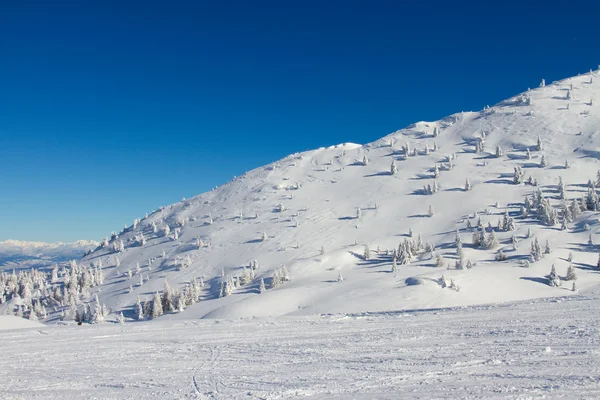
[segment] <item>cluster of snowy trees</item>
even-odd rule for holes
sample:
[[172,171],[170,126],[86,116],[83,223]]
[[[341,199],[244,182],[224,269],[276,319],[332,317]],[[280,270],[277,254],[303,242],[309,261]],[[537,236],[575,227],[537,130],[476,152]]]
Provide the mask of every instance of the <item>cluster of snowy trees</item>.
[[[68,265],[64,265],[59,269],[58,264],[49,272],[33,269],[29,271],[25,271],[0,274],[0,304],[13,300],[14,308],[12,312],[16,315],[31,319],[46,318],[48,307],[53,311],[61,311],[61,319],[83,319],[81,315],[86,315],[85,321],[97,321],[99,317],[87,318],[94,313],[87,310],[83,302],[90,294],[91,289],[104,283],[104,276],[101,261],[91,265],[79,265],[73,260]],[[83,307],[83,311],[78,310]]]
[[56,305],[52,298],[53,294],[52,287],[52,278],[49,273],[38,270],[32,269],[28,271],[21,271],[17,274],[13,269],[12,273],[4,272],[0,273],[0,305],[10,301],[13,305],[11,312],[15,315],[33,320],[41,318],[46,318],[47,314],[46,308]]
[[185,307],[189,306],[201,300],[202,292],[204,285],[204,279],[202,276],[200,279],[192,278],[190,282],[186,284],[182,291],[176,288],[171,287],[167,281],[165,281],[162,293],[157,292],[153,295],[152,299],[142,302],[138,295],[134,309],[135,317],[138,320],[157,318],[166,313],[176,312],[180,312],[184,311]]

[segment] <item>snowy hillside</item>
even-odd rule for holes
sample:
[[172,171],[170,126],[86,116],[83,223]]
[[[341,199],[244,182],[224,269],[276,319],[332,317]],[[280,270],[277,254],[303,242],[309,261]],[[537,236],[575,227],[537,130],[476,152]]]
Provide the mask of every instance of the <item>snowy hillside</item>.
[[55,243],[33,242],[12,240],[0,242],[0,269],[5,269],[23,267],[33,267],[46,266],[55,263],[63,262],[82,257],[85,253],[97,247],[98,243],[94,241],[78,241],[71,243]]
[[[557,276],[566,278],[570,253],[580,292],[598,285],[598,248],[588,240],[600,242],[598,214],[594,209],[595,188],[588,190],[588,178],[595,182],[600,164],[600,110],[594,99],[600,97],[600,75],[596,71],[532,89],[479,112],[462,112],[435,122],[419,122],[364,146],[348,143],[289,156],[277,162],[251,171],[214,190],[152,212],[77,263],[85,268],[92,265],[103,270],[103,283],[91,289],[112,312],[123,311],[127,318],[135,318],[135,300],[148,301],[167,284],[181,292],[194,278],[205,283],[187,287],[186,309],[180,314],[169,313],[164,318],[236,317],[395,310],[453,306],[572,294],[573,280],[552,287],[546,277],[555,263]],[[457,251],[457,228],[462,246],[462,262]],[[531,248],[538,242],[539,246],[531,262]],[[550,254],[543,254],[548,240]],[[170,296],[176,304],[177,291]],[[561,199],[561,178],[565,200]]]

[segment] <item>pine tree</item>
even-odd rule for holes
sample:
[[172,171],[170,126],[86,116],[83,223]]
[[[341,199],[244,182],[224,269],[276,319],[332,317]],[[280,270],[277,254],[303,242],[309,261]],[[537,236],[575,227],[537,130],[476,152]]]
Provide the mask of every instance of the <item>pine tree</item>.
[[434,177],[435,179],[439,178],[440,174],[439,168],[437,164],[434,167]]
[[538,134],[537,140],[536,147],[535,147],[537,151],[539,151],[543,150],[543,144],[541,140],[541,138]]
[[514,167],[513,183],[518,185],[523,183],[523,171],[521,167],[517,166],[518,167]]
[[472,187],[471,188],[471,183],[468,177],[467,177],[465,181],[465,183],[464,190],[466,191],[470,191]]
[[577,277],[574,269],[572,265],[570,264],[567,270],[565,280],[569,281],[573,281],[577,279]]
[[527,148],[526,151],[526,156],[527,160],[531,160],[532,158],[532,156],[529,148]]
[[551,248],[548,240],[546,240],[545,248],[544,253],[545,254],[550,254],[551,252]]
[[532,242],[531,251],[531,255],[533,262],[538,261],[543,257],[542,252],[537,238],[534,238],[536,239]]
[[503,156],[503,152],[502,148],[498,145],[496,148],[496,158],[501,158]]
[[263,294],[266,290],[266,288],[265,283],[263,278],[261,278],[259,288],[259,293]]
[[150,316],[152,319],[160,317],[163,313],[163,309],[162,304],[161,297],[158,292],[156,292],[152,301],[151,315]]
[[120,312],[118,318],[118,323],[123,324],[125,323],[125,319],[122,312]]
[[444,258],[441,253],[437,253],[436,258],[436,267],[444,267],[446,263]]
[[498,246],[499,244],[494,230],[492,230],[489,234],[487,239],[486,242],[486,246],[488,249],[492,249]]
[[364,260],[369,260],[371,257],[371,252],[368,246],[369,245],[365,245],[363,256]]
[[397,258],[395,255],[392,259],[392,267],[391,271],[392,273],[396,273],[398,271]]
[[542,154],[540,161],[540,167],[543,168],[547,167],[548,165],[548,163],[544,154]]
[[390,174],[392,175],[396,175],[397,173],[397,167],[395,161],[396,160],[393,160],[390,167]]
[[367,166],[369,162],[369,160],[366,154],[363,157],[363,162],[362,160],[363,166]]
[[428,213],[429,217],[435,216],[434,215],[434,211],[432,206],[430,204],[428,211]]

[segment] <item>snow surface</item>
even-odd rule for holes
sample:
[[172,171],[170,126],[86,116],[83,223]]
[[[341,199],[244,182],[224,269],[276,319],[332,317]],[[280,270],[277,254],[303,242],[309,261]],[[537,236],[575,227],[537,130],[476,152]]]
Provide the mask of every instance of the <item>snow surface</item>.
[[[582,227],[587,221],[598,244],[598,213],[586,212],[565,231],[542,225],[534,219],[516,218],[517,232],[499,232],[500,247],[509,258],[503,262],[494,262],[496,251],[471,248],[471,232],[465,228],[467,218],[477,211],[485,223],[495,225],[507,210],[516,215],[526,195],[533,194],[534,186],[512,184],[513,168],[519,166],[538,180],[545,195],[558,205],[556,186],[560,176],[565,180],[567,199],[585,195],[587,179],[594,179],[600,166],[600,112],[591,99],[600,97],[600,75],[596,71],[522,93],[531,98],[531,106],[518,101],[521,94],[480,112],[462,112],[435,122],[419,122],[364,146],[348,143],[293,155],[271,164],[251,171],[214,190],[157,210],[144,218],[136,229],[129,227],[118,238],[126,244],[126,253],[118,254],[109,249],[100,249],[80,262],[89,263],[102,262],[106,279],[98,296],[112,310],[130,316],[138,295],[143,301],[162,289],[165,281],[180,289],[194,277],[204,276],[206,283],[202,301],[171,318],[231,318],[255,316],[300,315],[435,308],[568,295],[571,285],[551,288],[542,280],[555,262],[558,273],[565,276],[568,252],[573,252],[579,290],[583,292],[598,285],[597,246],[587,246],[588,234]],[[450,270],[434,267],[434,261],[424,254],[391,274],[391,258],[375,251],[396,248],[411,230],[436,246],[452,267],[455,260],[454,229],[460,228],[466,259],[476,264],[472,270]],[[221,275],[237,275],[253,259],[261,265],[253,282],[224,298],[218,298]],[[518,261],[528,258],[532,239],[525,237],[530,227],[542,246],[548,239],[554,251],[528,269],[519,266]],[[444,165],[446,156],[456,153],[453,170],[439,172],[440,191],[432,196],[419,193],[424,185],[433,183],[433,167]],[[292,281],[258,295],[259,279],[269,282],[275,268],[287,266]],[[177,240],[152,233],[151,223],[176,229],[181,220],[186,221]],[[442,289],[435,281],[443,274],[455,280],[461,291]],[[125,277],[127,269],[134,270],[138,262],[148,283],[138,286],[139,276]],[[486,134],[486,153],[475,154],[474,145],[483,130]],[[407,143],[421,152],[418,156],[405,158],[399,149]],[[372,249],[373,259],[366,261],[360,259],[366,244]],[[514,233],[520,241],[518,250],[513,251],[509,240]],[[533,150],[539,134],[545,147],[541,153]],[[549,159],[549,167],[538,167],[542,152]],[[422,285],[406,285],[406,278],[421,278]],[[189,257],[193,265],[180,270],[176,266]],[[134,242],[142,232],[148,241],[143,247]],[[493,157],[497,144],[505,151],[501,158]],[[425,146],[433,147],[435,141],[439,150],[424,155]],[[393,159],[398,167],[397,175],[388,174]],[[465,178],[471,178],[472,191],[464,191]],[[207,245],[199,249],[193,244],[198,236]],[[533,159],[526,160],[526,148],[531,148]],[[430,204],[436,212],[432,218],[427,215]],[[370,159],[367,166],[361,165],[364,154]],[[565,99],[572,83],[572,100]],[[563,169],[566,158],[572,165],[571,169]],[[119,256],[121,267],[115,268],[115,256]],[[262,231],[268,235],[267,241],[261,241]],[[433,138],[434,128],[439,129],[439,137]],[[345,281],[336,282],[341,271]],[[157,260],[148,268],[150,258]],[[285,211],[276,211],[280,203]],[[356,219],[358,206],[362,215]]]
[[378,314],[330,315],[325,316],[176,321],[161,319],[150,322],[75,326],[52,325],[42,329],[0,332],[0,399],[279,399],[309,397],[315,399],[459,399],[463,398],[508,399],[591,399],[600,397],[600,297],[575,296],[567,298],[421,312]]
[[45,326],[37,321],[32,321],[24,319],[23,318],[11,315],[0,315],[0,331],[5,330],[10,330],[30,328],[40,328]]

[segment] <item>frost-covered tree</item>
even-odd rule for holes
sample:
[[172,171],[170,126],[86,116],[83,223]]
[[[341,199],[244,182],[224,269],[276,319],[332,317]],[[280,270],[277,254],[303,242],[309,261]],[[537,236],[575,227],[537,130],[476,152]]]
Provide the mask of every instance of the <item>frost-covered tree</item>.
[[267,236],[266,232],[263,231],[261,237],[261,241],[267,241],[268,239],[268,234]]
[[152,305],[150,318],[154,319],[159,317],[163,315],[163,311],[162,302],[160,294],[156,292],[152,301]]
[[428,215],[429,217],[433,217],[435,213],[434,214],[434,210],[432,206],[433,205],[430,205],[428,211]]
[[570,281],[575,281],[577,278],[575,271],[571,263],[568,267],[566,275],[565,280]]
[[266,290],[266,288],[265,283],[263,278],[261,278],[259,288],[259,293],[263,294]]
[[360,207],[358,207],[356,213],[356,219],[360,219],[362,216],[362,212]]
[[491,230],[491,231],[486,239],[486,244],[485,242],[486,248],[491,249],[496,248],[499,244],[494,230]]
[[564,168],[566,169],[570,169],[570,164],[567,158],[565,161],[565,163]]
[[533,262],[539,261],[543,256],[543,254],[537,238],[534,238],[536,239],[532,242],[531,249],[531,257]]
[[439,168],[437,164],[434,167],[434,178],[439,178],[440,174]]
[[125,319],[123,314],[121,311],[118,316],[118,323],[123,324],[125,323]]
[[392,160],[392,162],[390,168],[390,174],[392,175],[396,175],[398,170],[397,171],[397,166],[395,160]]
[[517,166],[518,167],[514,167],[513,183],[516,184],[522,184],[523,182],[523,171],[521,167]]
[[339,282],[343,282],[344,280],[343,276],[341,272],[339,272],[338,275],[337,281]]
[[556,272],[556,269],[554,264],[553,263],[550,274],[546,276],[549,285],[555,287],[560,287],[562,283],[560,278]]
[[472,187],[471,184],[471,183],[468,177],[467,177],[465,181],[465,183],[464,190],[466,191],[470,191]]
[[363,166],[367,166],[369,164],[369,160],[366,154],[363,157],[363,158],[362,162]]
[[537,139],[536,148],[535,146],[536,151],[540,151],[543,150],[543,144],[540,136],[538,135]]
[[368,245],[365,245],[363,255],[364,260],[369,260],[371,257],[371,253],[370,249]]
[[548,165],[548,163],[544,154],[541,155],[540,163],[540,167],[543,168],[547,167]]
[[444,258],[440,252],[439,251],[436,255],[436,267],[444,267],[446,264],[446,262]]
[[526,151],[526,156],[527,160],[531,160],[532,158],[531,152],[529,148],[527,148]]
[[503,156],[503,152],[502,148],[498,145],[496,148],[496,158],[501,158]]
[[542,79],[540,85],[540,87],[544,87],[546,85],[545,80],[546,79]]

